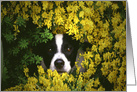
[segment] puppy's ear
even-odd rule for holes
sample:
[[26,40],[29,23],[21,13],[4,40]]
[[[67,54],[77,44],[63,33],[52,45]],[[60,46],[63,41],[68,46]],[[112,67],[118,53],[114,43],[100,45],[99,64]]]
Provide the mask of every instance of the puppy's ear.
[[82,46],[82,50],[85,51],[86,51],[87,48],[91,48],[92,46],[93,45],[88,42],[83,42],[85,43],[81,43],[80,46],[81,48]]
[[64,35],[64,39],[68,39],[66,40],[68,41],[76,47],[79,48],[79,45],[80,41],[73,38],[75,37],[71,36],[73,35],[63,34]]
[[80,44],[80,41],[78,40],[73,39],[73,44],[74,42],[75,47],[79,48]]

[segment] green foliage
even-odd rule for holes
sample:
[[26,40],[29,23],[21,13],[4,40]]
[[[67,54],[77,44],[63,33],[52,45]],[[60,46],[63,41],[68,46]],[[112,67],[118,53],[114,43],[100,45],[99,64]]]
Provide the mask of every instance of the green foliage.
[[8,71],[6,67],[4,65],[3,69],[2,80],[2,82],[7,82],[5,81],[9,78],[8,74]]
[[[38,64],[40,64],[40,61],[42,61],[42,58],[41,57],[30,52],[27,52],[23,57],[23,59],[21,61],[23,65],[27,65],[35,63]],[[29,62],[29,63],[28,64],[28,62]]]
[[[45,43],[53,38],[53,34],[50,32],[52,31],[46,28],[48,27],[38,28],[38,26],[33,24],[31,18],[29,20],[25,20],[22,16],[18,16],[18,18],[16,14],[13,14],[12,17],[9,15],[4,16],[2,20],[1,26],[1,30],[2,36],[1,34],[3,45],[4,55],[3,53],[4,59],[3,64],[5,64],[1,66],[3,67],[2,70],[3,74],[2,75],[2,90],[15,85],[21,83],[20,79],[18,78],[22,78],[24,80],[23,66],[24,65],[28,66],[32,64],[38,65],[43,58],[33,52],[33,48],[37,46],[37,45],[41,43]],[[10,3],[11,2],[6,2],[6,4],[3,2],[4,7]]]
[[7,67],[6,69],[3,57],[3,46],[1,41],[1,72],[2,82],[6,82],[6,78],[7,79],[10,77],[6,74],[8,74]]
[[44,43],[42,42],[46,43],[47,41],[52,39],[53,38],[53,34],[46,28],[47,29],[44,28],[43,30],[39,28],[36,28],[36,32],[32,35],[32,39],[36,40],[34,41],[32,41],[32,45],[36,46],[38,43]]
[[20,50],[27,48],[29,43],[28,40],[24,39],[21,39],[19,42],[19,47],[22,49]]
[[[45,31],[40,33],[38,33],[42,36],[40,37],[44,39],[39,42],[45,42],[45,44],[48,40],[49,38],[50,40],[54,37],[53,36],[50,32],[49,34],[49,30],[47,28],[43,30]],[[49,37],[48,38],[48,39],[45,38]]]
[[18,17],[17,18],[16,24],[20,26],[26,26],[25,23],[26,23],[25,20],[26,19],[24,19],[20,16]]
[[12,55],[16,56],[19,52],[20,51],[19,48],[15,47],[13,47],[13,48],[9,50],[9,53]]
[[11,32],[8,33],[7,33],[3,36],[7,39],[5,40],[10,43],[12,40],[13,42],[14,36]]
[[36,60],[36,64],[40,64],[40,62],[41,62],[43,58],[42,58],[37,55],[37,57],[36,55],[34,59]]
[[4,21],[7,25],[12,26],[10,16],[9,18],[8,16],[4,18]]

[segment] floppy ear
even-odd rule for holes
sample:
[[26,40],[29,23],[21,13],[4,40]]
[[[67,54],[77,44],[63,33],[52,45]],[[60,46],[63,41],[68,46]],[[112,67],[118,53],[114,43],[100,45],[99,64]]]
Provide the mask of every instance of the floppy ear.
[[74,38],[73,42],[75,47],[79,49],[80,45],[80,41],[79,40],[75,40]]
[[73,37],[74,36],[65,34],[64,34],[66,38],[67,36],[67,39],[72,40],[73,44],[78,48],[82,48],[82,50],[86,51],[87,46],[88,47],[91,48],[92,47],[92,43],[91,45],[88,41],[86,41],[83,43],[82,44],[79,40],[73,39]]
[[89,47],[90,49],[92,46],[93,45],[88,42],[83,42],[85,43],[81,43],[80,46],[84,52],[85,51],[87,50],[85,49]]
[[72,45],[73,43],[74,47],[79,48],[79,45],[80,41],[75,39],[74,40],[72,35],[64,34],[64,38],[68,40],[66,41],[69,41]]

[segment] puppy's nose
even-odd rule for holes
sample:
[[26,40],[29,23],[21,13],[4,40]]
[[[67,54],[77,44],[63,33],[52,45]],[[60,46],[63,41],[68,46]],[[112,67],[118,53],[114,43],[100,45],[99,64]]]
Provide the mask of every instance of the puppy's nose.
[[55,64],[56,68],[60,69],[63,68],[64,64],[64,61],[61,59],[57,59],[59,60],[56,60],[54,64]]

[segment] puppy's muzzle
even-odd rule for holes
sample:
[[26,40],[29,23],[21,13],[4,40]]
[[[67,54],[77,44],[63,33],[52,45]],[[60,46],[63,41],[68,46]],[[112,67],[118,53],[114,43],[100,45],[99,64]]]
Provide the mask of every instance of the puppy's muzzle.
[[64,65],[64,61],[61,59],[57,59],[54,63],[56,68],[58,69],[62,69]]

